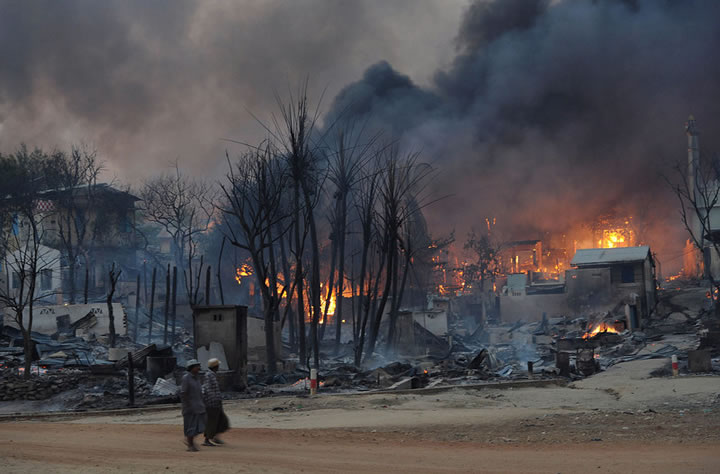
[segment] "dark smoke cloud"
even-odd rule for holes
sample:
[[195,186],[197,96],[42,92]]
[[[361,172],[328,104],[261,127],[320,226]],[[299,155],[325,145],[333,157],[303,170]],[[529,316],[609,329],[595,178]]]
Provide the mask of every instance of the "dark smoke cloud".
[[309,76],[314,99],[327,87],[327,97],[333,97],[340,87],[359,75],[367,65],[385,58],[416,76],[430,77],[441,57],[453,51],[451,32],[456,29],[463,6],[461,1],[444,2],[404,0],[390,2],[249,0],[239,1],[140,0],[94,1],[79,0],[19,2],[1,0],[0,5],[0,150],[8,151],[24,141],[32,145],[66,147],[81,140],[96,145],[111,171],[126,180],[138,180],[178,159],[196,173],[214,175],[224,170],[223,150],[229,145],[220,138],[254,141],[265,137],[249,111],[266,121],[274,108],[274,90],[282,95]]
[[720,63],[714,59],[720,47],[720,1],[639,0],[635,1],[570,0],[549,2],[537,0],[475,1],[466,11],[457,38],[458,54],[451,66],[438,71],[431,87],[419,87],[385,62],[369,67],[362,79],[347,86],[338,96],[330,116],[345,112],[349,118],[369,119],[379,127],[401,135],[405,143],[420,148],[441,169],[441,178],[435,185],[440,195],[452,191],[456,196],[428,209],[432,223],[444,222],[457,228],[461,237],[470,226],[481,227],[483,216],[495,216],[511,235],[521,238],[584,221],[611,210],[648,215],[649,240],[661,254],[679,264],[676,256],[683,237],[676,204],[661,176],[674,162],[685,159],[686,145],[682,124],[692,112],[705,132],[701,140],[704,149],[718,152],[720,144],[712,132],[720,127]]

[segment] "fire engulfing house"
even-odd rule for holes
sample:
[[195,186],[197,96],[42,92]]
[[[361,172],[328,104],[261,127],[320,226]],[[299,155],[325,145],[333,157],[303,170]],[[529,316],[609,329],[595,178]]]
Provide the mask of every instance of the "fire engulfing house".
[[637,247],[585,249],[579,249],[570,263],[574,268],[568,271],[566,278],[568,302],[571,308],[578,310],[585,308],[612,310],[625,304],[631,313],[647,318],[657,303],[655,265],[649,246]]

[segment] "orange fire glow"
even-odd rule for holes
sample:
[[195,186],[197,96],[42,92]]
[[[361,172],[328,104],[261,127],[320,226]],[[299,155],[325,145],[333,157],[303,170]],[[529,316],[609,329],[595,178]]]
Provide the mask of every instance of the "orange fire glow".
[[243,263],[240,267],[236,268],[235,279],[238,284],[241,284],[244,277],[253,276],[253,267],[246,263]]
[[582,337],[585,339],[589,339],[594,337],[601,333],[618,333],[614,326],[605,322],[602,322],[594,327],[591,331],[586,332]]

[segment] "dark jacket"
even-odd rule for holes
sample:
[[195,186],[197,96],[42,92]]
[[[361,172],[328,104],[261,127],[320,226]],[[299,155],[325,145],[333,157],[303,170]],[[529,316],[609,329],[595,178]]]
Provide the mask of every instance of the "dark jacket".
[[205,406],[203,402],[202,387],[199,376],[194,376],[188,372],[183,377],[181,385],[180,395],[182,403],[182,415],[193,414],[197,415],[205,413]]

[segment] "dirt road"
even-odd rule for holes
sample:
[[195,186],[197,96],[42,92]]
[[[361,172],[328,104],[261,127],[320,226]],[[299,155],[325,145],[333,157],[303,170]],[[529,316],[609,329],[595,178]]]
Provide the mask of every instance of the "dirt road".
[[321,396],[314,398],[291,396],[231,402],[225,406],[234,429],[227,436],[228,445],[195,453],[184,452],[181,439],[182,422],[177,406],[167,410],[51,420],[0,423],[0,472],[208,472],[428,472],[528,472],[717,473],[720,460],[720,377],[653,378],[648,375],[664,361],[640,361],[615,367],[603,373],[565,387],[473,390],[457,389],[432,395],[380,394]]
[[46,472],[66,473],[91,472],[267,472],[279,473],[300,472],[433,472],[495,472],[509,473],[530,472],[567,473],[590,472],[682,473],[699,472],[715,473],[720,459],[720,444],[652,444],[628,442],[594,443],[578,443],[565,445],[524,444],[495,446],[486,444],[411,440],[398,433],[363,433],[328,430],[321,431],[252,429],[233,431],[226,436],[227,445],[215,448],[205,448],[196,454],[182,451],[178,427],[165,425],[124,425],[45,423],[0,424],[0,454],[3,472],[21,473]]

